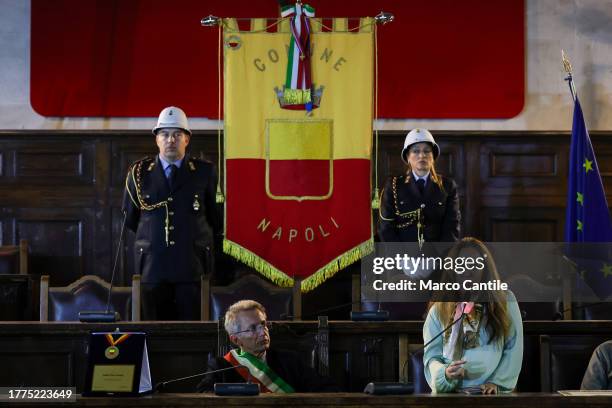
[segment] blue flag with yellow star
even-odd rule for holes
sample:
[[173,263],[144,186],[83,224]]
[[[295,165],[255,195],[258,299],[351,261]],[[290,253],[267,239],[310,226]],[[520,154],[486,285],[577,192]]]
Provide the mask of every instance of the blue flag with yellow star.
[[[574,110],[570,155],[567,204],[566,212],[565,241],[569,243],[593,243],[612,242],[612,224],[601,177],[591,142],[578,98],[576,98]],[[581,274],[585,281],[601,299],[612,294],[612,268],[605,251],[597,250],[603,256],[591,257],[577,257],[570,255],[580,266]]]

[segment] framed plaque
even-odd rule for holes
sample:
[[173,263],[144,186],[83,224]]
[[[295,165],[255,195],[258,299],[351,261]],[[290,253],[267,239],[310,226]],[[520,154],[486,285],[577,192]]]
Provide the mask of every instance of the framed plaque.
[[117,332],[96,332],[90,334],[88,349],[88,362],[85,386],[83,396],[135,396],[144,394],[152,391],[152,387],[145,333],[126,333],[115,331]]

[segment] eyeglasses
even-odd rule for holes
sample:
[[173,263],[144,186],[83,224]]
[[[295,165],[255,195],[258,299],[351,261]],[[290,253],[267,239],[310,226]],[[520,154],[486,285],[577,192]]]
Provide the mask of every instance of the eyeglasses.
[[170,138],[170,137],[174,137],[175,141],[183,137],[185,137],[186,134],[182,131],[178,131],[172,132],[173,133],[162,131],[157,132],[157,136],[165,140],[171,139]]
[[243,330],[236,332],[232,333],[232,335],[235,335],[243,333],[249,333],[253,335],[257,334],[260,330],[264,332],[269,330],[271,325],[270,322],[265,321],[259,322],[261,323],[251,325],[250,327],[245,330]]

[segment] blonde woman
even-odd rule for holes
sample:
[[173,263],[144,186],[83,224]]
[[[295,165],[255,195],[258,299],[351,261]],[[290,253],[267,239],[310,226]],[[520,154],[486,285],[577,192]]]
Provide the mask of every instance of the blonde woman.
[[458,240],[460,229],[460,219],[459,202],[456,183],[451,179],[437,174],[434,164],[440,153],[440,149],[428,129],[417,128],[407,134],[401,156],[407,167],[406,175],[389,178],[381,195],[378,230],[381,241],[392,242],[411,242],[424,241],[431,242],[444,241],[450,242]]
[[[485,394],[494,394],[510,392],[515,388],[521,368],[523,353],[523,340],[522,319],[515,296],[509,291],[446,292],[439,298],[447,301],[435,301],[431,303],[423,330],[423,338],[425,343],[429,342],[446,328],[452,326],[425,348],[423,359],[426,380],[434,393],[459,392],[481,392]],[[472,257],[480,267],[459,274],[454,271],[445,272],[442,278],[444,282],[460,282],[463,289],[463,281],[486,282],[500,278],[491,254],[482,242],[474,238],[466,237],[457,243],[448,254],[452,259]]]

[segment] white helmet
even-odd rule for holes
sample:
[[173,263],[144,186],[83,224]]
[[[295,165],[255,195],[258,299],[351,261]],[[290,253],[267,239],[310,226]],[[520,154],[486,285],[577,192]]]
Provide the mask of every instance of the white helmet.
[[156,127],[152,131],[154,135],[158,132],[157,131],[163,128],[178,128],[183,130],[191,135],[186,115],[183,110],[177,107],[171,106],[163,109],[160,114],[158,120]]
[[406,158],[408,150],[411,145],[418,143],[424,142],[432,144],[434,160],[436,160],[440,153],[440,148],[436,143],[431,133],[427,129],[417,128],[410,131],[406,136],[403,149],[401,153],[401,157],[404,162],[408,164],[407,158]]

